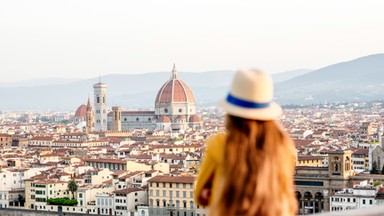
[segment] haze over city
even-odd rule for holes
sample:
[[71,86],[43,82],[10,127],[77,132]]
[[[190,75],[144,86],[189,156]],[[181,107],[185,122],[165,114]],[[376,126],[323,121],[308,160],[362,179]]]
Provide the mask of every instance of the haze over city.
[[168,71],[175,61],[182,72],[201,72],[215,70],[233,70],[246,67],[260,67],[272,73],[302,68],[315,69],[328,65],[372,54],[384,52],[384,35],[382,10],[384,5],[384,1],[306,1],[302,0],[261,2],[255,1],[134,1],[58,1],[42,0],[32,1],[0,1],[0,69],[3,82],[52,77],[80,79],[118,73],[123,74]]
[[[267,211],[280,208],[281,215],[312,215],[320,212],[322,216],[347,215],[354,216],[383,215],[384,209],[384,42],[384,0],[361,1],[347,0],[330,1],[280,0],[261,1],[243,0],[180,1],[176,0],[109,1],[93,0],[22,0],[0,1],[0,194],[0,216],[35,215],[49,215],[196,216],[212,215],[217,209],[217,197],[232,199],[231,204],[240,205],[233,214],[255,215],[251,211],[259,206],[263,215],[279,215]],[[263,69],[271,74],[273,84],[268,75],[257,70],[237,70],[254,67]],[[217,106],[222,98],[228,106],[223,109]],[[292,214],[283,214],[283,209],[287,209],[292,204]],[[236,195],[245,187],[245,197]],[[233,180],[236,184],[224,186]],[[223,182],[229,175],[232,180]]]

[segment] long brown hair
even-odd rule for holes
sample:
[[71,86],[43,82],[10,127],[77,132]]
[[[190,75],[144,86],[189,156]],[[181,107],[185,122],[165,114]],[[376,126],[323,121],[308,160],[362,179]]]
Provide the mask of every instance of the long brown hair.
[[228,136],[225,149],[223,165],[224,169],[220,184],[220,194],[211,209],[211,215],[225,215],[270,216],[295,215],[297,210],[297,205],[294,193],[293,176],[295,161],[295,154],[293,143],[289,136],[284,132],[276,121],[264,121],[252,120],[231,116],[227,116],[227,124]]

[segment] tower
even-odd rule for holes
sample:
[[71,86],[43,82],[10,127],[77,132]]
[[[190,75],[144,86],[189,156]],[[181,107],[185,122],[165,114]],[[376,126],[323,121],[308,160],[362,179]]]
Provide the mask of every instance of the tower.
[[121,131],[121,114],[122,110],[120,106],[115,106],[113,107],[112,108],[112,131]]
[[99,82],[100,83],[97,83],[93,86],[94,90],[94,101],[95,115],[95,119],[94,130],[97,131],[106,131],[107,129],[107,85],[103,83]]
[[94,122],[94,115],[90,101],[90,97],[88,97],[88,100],[86,108],[86,133],[90,133],[93,132]]
[[332,189],[336,191],[337,190],[348,187],[348,181],[350,176],[354,175],[352,167],[352,161],[351,159],[352,155],[352,151],[348,150],[342,151],[344,150],[336,150],[338,151],[329,152],[328,155],[329,164],[328,171],[330,178],[330,184],[333,188]]

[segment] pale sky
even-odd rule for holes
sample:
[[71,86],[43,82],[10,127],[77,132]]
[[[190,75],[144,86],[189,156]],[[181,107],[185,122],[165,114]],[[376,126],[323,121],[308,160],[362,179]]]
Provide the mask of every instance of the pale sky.
[[380,0],[359,1],[347,0],[280,0],[257,1],[235,0],[231,1],[219,0],[141,0],[137,1],[119,0],[106,1],[94,0],[0,0],[0,62],[1,82],[50,77],[75,78],[86,78],[115,73],[126,74],[165,71],[170,71],[174,62],[179,70],[185,72],[198,72],[227,69],[232,70],[247,67],[255,67],[262,68],[273,73],[302,68],[316,69],[331,64],[371,54],[384,52],[384,1]]

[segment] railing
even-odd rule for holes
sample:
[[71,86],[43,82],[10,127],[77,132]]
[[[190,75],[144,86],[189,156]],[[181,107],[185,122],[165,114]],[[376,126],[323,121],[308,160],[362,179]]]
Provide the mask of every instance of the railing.
[[314,214],[317,216],[383,216],[384,214],[384,206],[380,206],[378,207],[374,207],[359,209],[354,210],[340,211],[329,212],[318,214]]

